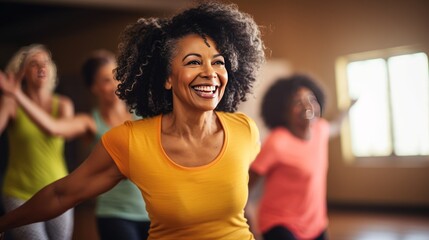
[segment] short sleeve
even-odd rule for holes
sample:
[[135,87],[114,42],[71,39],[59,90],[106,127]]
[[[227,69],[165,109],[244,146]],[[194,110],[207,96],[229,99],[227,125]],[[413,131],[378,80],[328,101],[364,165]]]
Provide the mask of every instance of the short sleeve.
[[277,161],[276,154],[278,152],[276,149],[276,135],[274,134],[269,135],[263,144],[261,149],[255,160],[252,164],[250,169],[261,175],[265,175],[269,170],[276,162]]
[[129,138],[132,125],[132,122],[128,121],[123,124],[113,128],[108,131],[101,137],[101,141],[106,150],[113,160],[123,175],[129,178]]

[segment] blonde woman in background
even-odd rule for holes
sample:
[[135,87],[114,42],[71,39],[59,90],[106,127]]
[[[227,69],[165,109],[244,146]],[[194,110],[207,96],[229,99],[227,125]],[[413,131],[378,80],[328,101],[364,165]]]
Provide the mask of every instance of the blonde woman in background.
[[[72,101],[67,97],[53,93],[56,83],[56,66],[52,60],[50,51],[43,45],[35,44],[22,48],[13,56],[4,73],[0,71],[0,132],[7,131],[9,149],[8,164],[5,175],[3,190],[3,201],[5,209],[8,212],[18,207],[24,203],[43,187],[67,175],[68,171],[64,157],[64,144],[66,140],[88,132],[95,132],[95,124],[89,116],[83,115],[74,116],[74,107]],[[73,210],[71,209],[48,221],[36,223],[11,230],[12,235],[15,240],[24,240],[41,239],[64,240],[71,239],[73,228]]]

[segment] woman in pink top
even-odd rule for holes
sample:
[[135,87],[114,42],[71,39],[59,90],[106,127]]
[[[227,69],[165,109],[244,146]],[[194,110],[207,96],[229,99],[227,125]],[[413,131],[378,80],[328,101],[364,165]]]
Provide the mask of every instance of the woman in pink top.
[[265,240],[314,239],[327,239],[326,232],[328,222],[326,210],[326,181],[328,166],[328,142],[330,137],[338,134],[340,123],[346,114],[346,111],[339,116],[335,122],[329,123],[320,117],[324,106],[324,95],[322,90],[310,77],[303,75],[295,75],[288,78],[280,79],[268,90],[263,100],[261,114],[265,123],[272,131],[265,141],[258,156],[251,166],[250,175],[250,190],[260,178],[265,177],[264,190],[257,214],[258,218],[255,223]]

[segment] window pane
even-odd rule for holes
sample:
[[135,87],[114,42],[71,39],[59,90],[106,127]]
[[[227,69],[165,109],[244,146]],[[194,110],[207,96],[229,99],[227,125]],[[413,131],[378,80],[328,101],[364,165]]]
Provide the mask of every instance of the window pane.
[[412,54],[392,57],[388,59],[388,64],[390,80],[393,123],[394,149],[396,155],[404,156],[405,155],[429,155],[429,101],[428,97],[429,93],[428,65],[427,56],[423,53],[416,54]]
[[350,118],[352,149],[354,156],[381,156],[390,155],[392,151],[389,117],[387,73],[385,60],[381,59],[373,59],[364,61],[352,62],[347,65],[347,73],[349,93],[351,98],[360,98],[355,105],[350,111]]

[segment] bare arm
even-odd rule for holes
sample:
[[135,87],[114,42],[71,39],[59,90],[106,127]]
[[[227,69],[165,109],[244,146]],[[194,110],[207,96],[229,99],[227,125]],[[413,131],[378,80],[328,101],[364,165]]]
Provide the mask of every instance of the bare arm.
[[64,98],[60,100],[60,118],[54,118],[38,106],[32,101],[21,91],[17,91],[14,96],[17,101],[20,105],[26,112],[33,121],[46,133],[50,135],[56,136],[60,136],[66,138],[72,138],[87,132],[95,132],[95,124],[90,116],[86,114],[78,114],[74,117],[74,108],[72,102]]
[[67,176],[50,184],[38,192],[29,200],[24,204],[16,209],[0,217],[0,233],[12,228],[49,219],[59,215],[82,201],[96,196],[114,187],[118,182],[124,178],[110,156],[102,145],[98,143],[90,155],[77,169]]
[[[6,88],[5,83],[7,84],[6,79],[6,77],[3,72],[0,71],[0,133],[2,133],[7,126],[10,119],[15,117],[16,109],[16,103],[14,99],[10,96],[6,93],[8,92],[4,90],[5,86]],[[12,85],[9,86],[13,87]]]
[[341,111],[337,117],[333,120],[330,122],[329,137],[332,138],[338,136],[341,130],[341,126],[343,122],[348,115],[350,108],[355,104],[357,100],[352,100],[350,106],[347,108]]
[[16,108],[16,104],[14,100],[10,97],[7,96],[3,94],[0,94],[0,133],[2,133],[7,126],[8,123],[11,118],[14,118]]
[[245,215],[248,220],[249,226],[251,231],[254,235],[255,239],[260,240],[258,239],[262,239],[261,234],[257,226],[257,213],[259,200],[262,190],[263,192],[262,186],[263,176],[262,176],[255,172],[250,169],[249,172],[249,198],[247,204],[245,208]]
[[253,172],[250,168],[249,173],[249,192],[252,192],[253,188],[257,185],[258,182],[262,180],[263,177],[254,171]]
[[16,77],[10,74],[7,76],[0,72],[0,87],[7,96],[14,98],[16,102],[20,105],[37,126],[48,135],[59,136],[66,138],[72,138],[87,132],[95,133],[96,128],[95,124],[91,117],[86,114],[79,114],[74,117],[74,109],[73,104],[67,97],[61,97],[59,105],[59,118],[54,118],[48,113],[36,104],[25,94],[23,92],[20,86],[19,81]]

